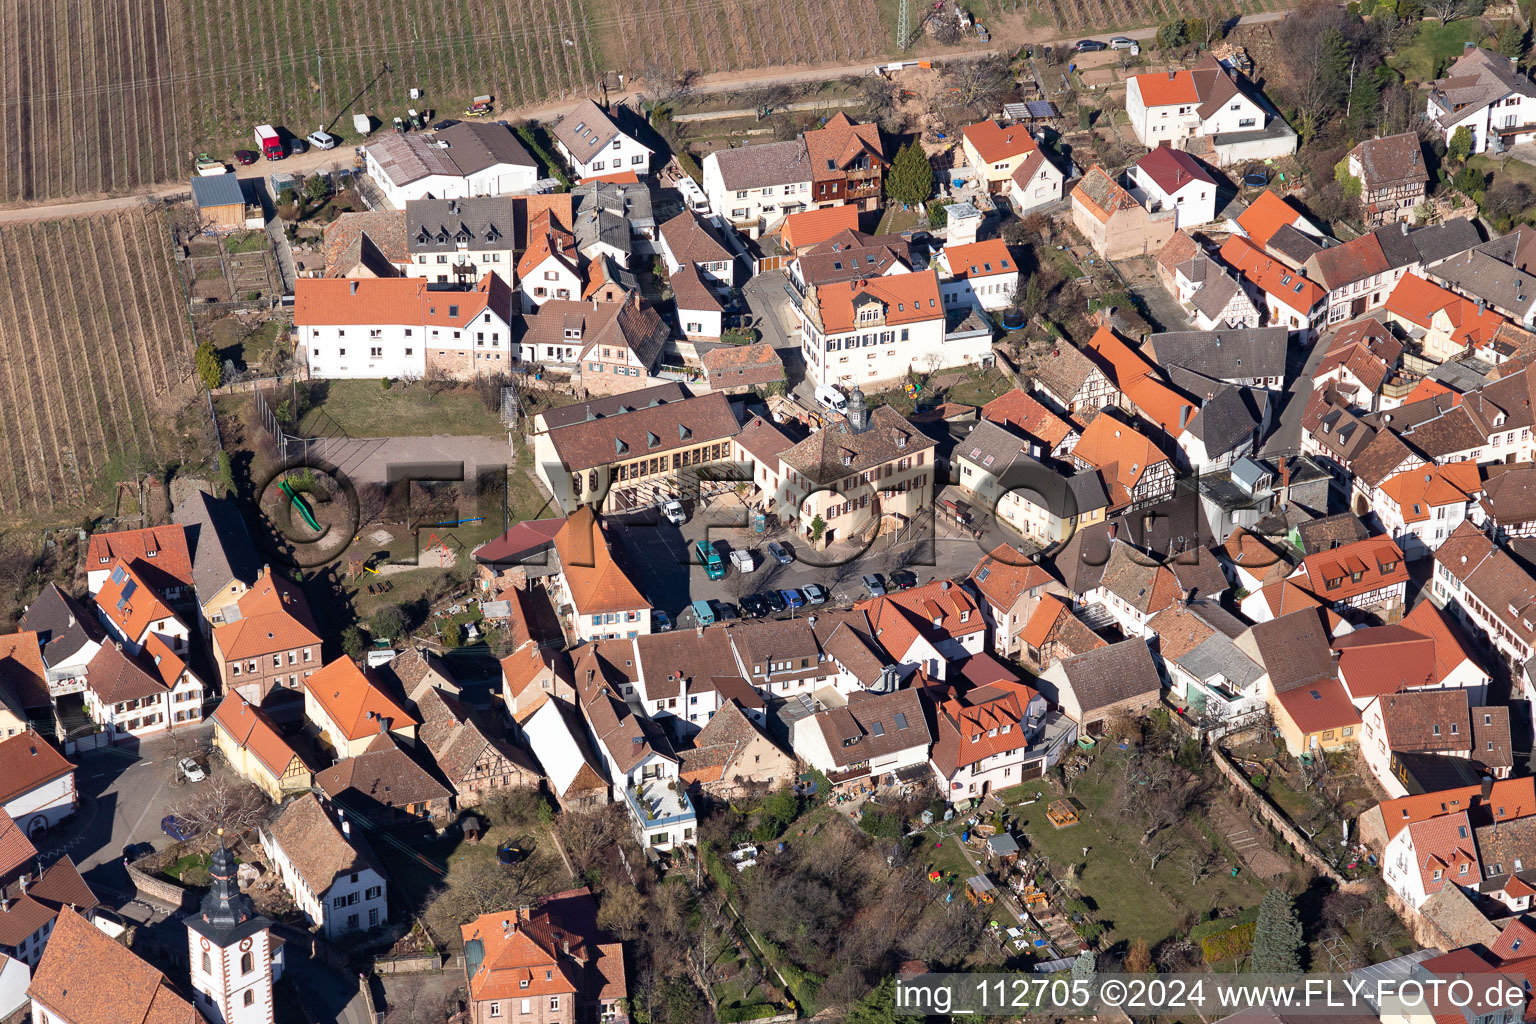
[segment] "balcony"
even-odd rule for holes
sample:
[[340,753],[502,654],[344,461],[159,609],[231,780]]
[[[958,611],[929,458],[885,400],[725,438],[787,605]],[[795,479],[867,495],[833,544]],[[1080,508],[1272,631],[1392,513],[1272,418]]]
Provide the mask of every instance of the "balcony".
[[638,787],[631,785],[625,787],[625,796],[631,812],[646,832],[694,820],[695,813],[681,785],[675,790],[669,785],[675,780],[667,779],[652,779],[642,782]]

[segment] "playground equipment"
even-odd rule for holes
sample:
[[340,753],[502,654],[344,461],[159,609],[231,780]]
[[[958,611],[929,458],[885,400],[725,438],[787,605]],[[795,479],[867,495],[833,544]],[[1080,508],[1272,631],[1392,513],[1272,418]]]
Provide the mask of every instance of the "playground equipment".
[[283,494],[289,499],[291,506],[297,510],[304,521],[312,530],[319,532],[322,528],[316,519],[307,501],[295,491],[287,479],[280,481],[279,487]]
[[1058,830],[1076,825],[1080,820],[1075,810],[1067,800],[1059,799],[1049,804],[1047,810],[1047,817],[1051,824]]

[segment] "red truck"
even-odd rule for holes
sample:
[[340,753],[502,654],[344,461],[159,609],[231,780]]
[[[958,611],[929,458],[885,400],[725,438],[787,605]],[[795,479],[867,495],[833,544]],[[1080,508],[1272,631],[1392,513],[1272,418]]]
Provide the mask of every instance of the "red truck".
[[285,154],[282,142],[275,128],[270,125],[258,125],[254,132],[255,140],[263,155],[270,160],[279,160],[284,158]]

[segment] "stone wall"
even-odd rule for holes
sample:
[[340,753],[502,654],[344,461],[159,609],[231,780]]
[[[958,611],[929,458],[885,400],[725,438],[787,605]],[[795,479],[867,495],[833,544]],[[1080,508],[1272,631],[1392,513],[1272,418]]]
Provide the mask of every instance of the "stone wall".
[[1259,814],[1261,818],[1315,870],[1338,885],[1341,890],[1365,892],[1372,887],[1369,880],[1349,881],[1336,871],[1323,857],[1309,839],[1294,826],[1261,794],[1252,785],[1247,778],[1220,750],[1213,748],[1209,751],[1217,767],[1245,805]]
[[175,883],[150,875],[131,864],[127,864],[127,871],[138,895],[142,898],[164,905],[181,909],[189,909],[193,906],[190,891]]

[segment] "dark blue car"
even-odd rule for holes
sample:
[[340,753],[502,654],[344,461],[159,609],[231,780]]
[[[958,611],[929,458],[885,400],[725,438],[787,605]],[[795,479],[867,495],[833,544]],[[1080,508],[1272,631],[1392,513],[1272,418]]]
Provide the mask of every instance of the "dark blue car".
[[779,592],[788,607],[794,609],[799,609],[805,607],[805,600],[798,589],[786,589]]
[[187,841],[196,836],[197,832],[196,828],[189,823],[180,821],[175,815],[166,815],[161,822],[161,828],[163,832],[174,840],[180,842]]

